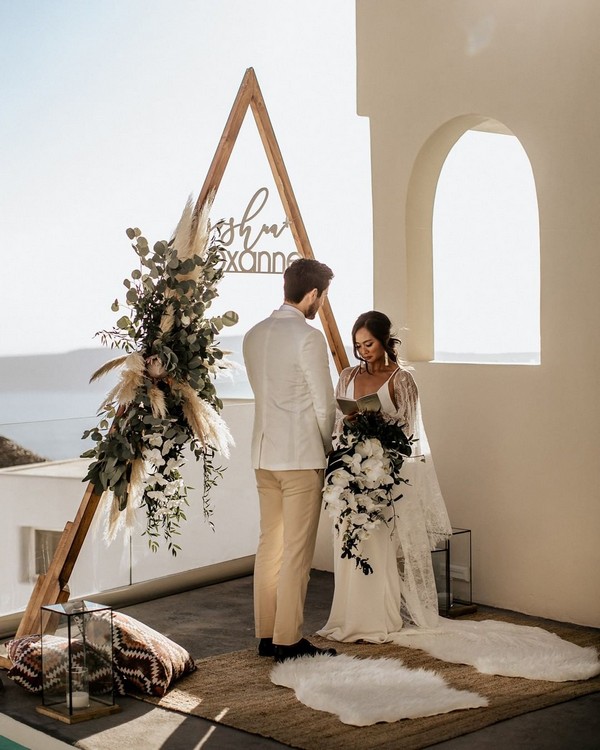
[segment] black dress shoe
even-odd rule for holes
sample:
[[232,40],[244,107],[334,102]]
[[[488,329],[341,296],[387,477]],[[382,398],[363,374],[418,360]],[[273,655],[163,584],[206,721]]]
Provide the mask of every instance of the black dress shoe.
[[327,648],[323,649],[315,646],[305,639],[302,639],[295,644],[286,646],[284,645],[274,645],[274,657],[276,662],[281,662],[290,659],[298,658],[304,656],[313,656],[320,655],[337,656],[336,650],[332,648]]
[[275,646],[273,645],[272,638],[261,638],[258,645],[258,655],[264,657],[275,657]]

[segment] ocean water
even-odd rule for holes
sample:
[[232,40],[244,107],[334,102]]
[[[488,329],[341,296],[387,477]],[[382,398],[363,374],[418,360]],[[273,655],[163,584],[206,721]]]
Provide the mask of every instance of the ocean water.
[[[0,358],[0,434],[42,457],[53,461],[78,457],[93,444],[91,440],[82,441],[83,432],[97,424],[99,410],[106,396],[118,380],[118,371],[113,371],[90,384],[90,376],[107,361],[123,353],[119,350],[93,348],[53,354],[37,354]],[[220,374],[215,383],[220,399],[253,398],[242,363],[241,336],[223,337],[222,348],[232,352],[231,359],[239,364],[233,370]]]
[[[9,439],[30,451],[49,460],[61,460],[77,457],[93,445],[92,440],[82,440],[82,433],[98,423],[97,412],[108,389],[104,391],[86,389],[82,391],[61,391],[36,390],[0,392],[0,435]],[[252,398],[251,390],[245,376],[237,375],[230,380],[221,379],[216,384],[220,399]]]

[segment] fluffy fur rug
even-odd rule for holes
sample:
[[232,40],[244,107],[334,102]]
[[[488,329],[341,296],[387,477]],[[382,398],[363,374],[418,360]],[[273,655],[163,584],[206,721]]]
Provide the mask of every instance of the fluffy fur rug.
[[494,620],[472,621],[468,620],[458,621],[440,618],[440,627],[431,630],[417,629],[408,629],[392,635],[393,642],[400,646],[424,650],[432,656],[447,662],[472,665],[481,673],[559,682],[588,679],[600,673],[600,663],[597,650],[592,647],[581,647],[541,628],[513,624]]
[[276,665],[271,672],[271,681],[275,684],[293,689],[298,700],[311,708],[336,714],[343,723],[358,726],[365,726],[381,722],[394,722],[401,719],[431,716],[461,709],[483,707],[489,705],[487,699],[475,693],[457,690],[447,685],[442,677],[431,671],[407,669],[399,659],[361,659],[341,654],[335,657],[321,655],[288,660]]

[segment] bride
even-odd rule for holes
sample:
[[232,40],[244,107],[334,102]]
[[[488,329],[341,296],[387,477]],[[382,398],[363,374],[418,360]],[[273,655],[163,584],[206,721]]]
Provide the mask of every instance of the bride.
[[[471,665],[483,673],[556,681],[584,680],[600,673],[600,659],[595,647],[583,648],[543,629],[491,619],[457,621],[439,616],[431,552],[452,533],[422,424],[417,388],[409,370],[398,364],[396,349],[400,342],[392,336],[390,319],[381,312],[372,311],[361,314],[351,330],[354,352],[360,364],[342,371],[335,395],[352,399],[377,394],[385,420],[375,419],[375,424],[387,423],[392,436],[399,434],[389,423],[400,425],[411,442],[411,456],[404,459],[399,472],[401,483],[390,488],[389,473],[375,473],[373,482],[363,482],[371,497],[385,497],[385,520],[365,525],[365,489],[349,493],[343,486],[353,474],[367,453],[364,439],[356,439],[356,424],[366,425],[369,421],[361,414],[344,418],[340,410],[336,414],[333,457],[343,455],[345,446],[355,455],[339,459],[347,468],[328,467],[323,495],[327,509],[334,515],[334,596],[328,621],[318,634],[334,641],[385,643],[424,650],[440,660]],[[388,449],[378,453],[381,465],[389,464],[395,438],[383,440]],[[348,512],[357,495],[362,509]]]
[[[405,459],[400,474],[407,483],[402,485],[402,496],[386,509],[386,521],[376,526],[360,543],[360,556],[368,561],[369,575],[351,557],[342,557],[344,532],[342,521],[338,532],[334,530],[334,597],[328,621],[318,634],[338,641],[364,641],[378,643],[394,640],[393,636],[406,624],[421,627],[435,627],[438,620],[438,601],[430,552],[451,535],[450,523],[436,477],[421,419],[417,387],[409,370],[399,364],[396,349],[400,342],[392,336],[390,319],[381,312],[371,311],[359,316],[352,329],[353,352],[361,364],[342,371],[335,396],[354,399],[377,393],[383,412],[403,428],[405,434],[413,438],[411,456]],[[335,430],[338,442],[343,425],[343,415],[338,409]],[[324,495],[326,502],[332,474],[328,473]]]

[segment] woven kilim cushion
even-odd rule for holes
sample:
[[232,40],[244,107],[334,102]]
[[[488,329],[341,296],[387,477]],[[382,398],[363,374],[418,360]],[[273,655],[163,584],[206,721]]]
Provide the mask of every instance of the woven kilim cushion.
[[[42,644],[40,635],[32,635],[10,641],[7,645],[7,654],[13,665],[6,675],[29,691],[36,693],[42,691]],[[45,689],[66,689],[66,668],[68,645],[68,639],[59,636],[47,635],[44,640]],[[92,648],[87,647],[85,663],[89,671],[90,685],[105,686],[110,679],[111,665],[103,655],[96,654]],[[72,655],[76,655],[82,651],[81,643],[75,642],[72,645]]]
[[[197,669],[194,660],[185,649],[165,636],[125,614],[113,611],[113,645],[114,689],[120,696],[130,691],[159,697],[163,696],[175,680]],[[42,688],[42,656],[41,639],[38,634],[10,641],[7,645],[7,654],[13,665],[6,675],[31,692],[40,692]],[[44,639],[44,654],[47,688],[60,686],[67,679],[65,666],[68,643],[67,638],[46,635]],[[106,679],[110,674],[110,662],[106,660],[106,654],[97,654],[88,642],[86,653],[86,665],[89,669],[90,686],[96,681],[106,683]]]
[[196,670],[196,666],[190,654],[182,647],[165,636],[127,615],[113,611],[113,655],[115,667],[115,686],[119,692],[137,692],[154,696],[163,696],[174,681],[187,674]]

